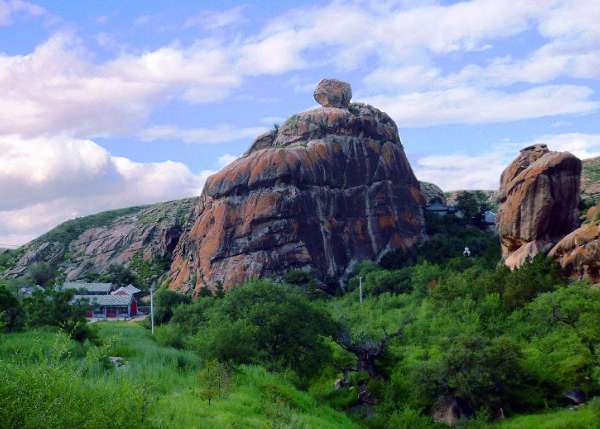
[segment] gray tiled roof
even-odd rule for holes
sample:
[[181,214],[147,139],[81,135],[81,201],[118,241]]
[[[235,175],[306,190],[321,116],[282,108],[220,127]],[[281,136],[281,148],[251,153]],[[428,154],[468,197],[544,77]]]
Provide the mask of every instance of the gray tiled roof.
[[129,285],[125,287],[121,287],[116,290],[117,291],[112,292],[112,294],[117,294],[115,293],[123,292],[127,293],[131,295],[132,295],[142,291],[141,290],[130,284]]
[[127,306],[131,303],[132,299],[132,295],[75,295],[72,301],[87,300],[93,305],[104,306]]
[[113,287],[113,283],[101,283],[95,282],[97,283],[77,282],[67,282],[62,285],[62,289],[68,289],[85,290],[88,292],[105,293],[109,293]]

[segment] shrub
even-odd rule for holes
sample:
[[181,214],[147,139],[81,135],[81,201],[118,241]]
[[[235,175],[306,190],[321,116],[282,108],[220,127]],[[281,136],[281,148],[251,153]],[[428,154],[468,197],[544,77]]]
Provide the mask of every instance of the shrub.
[[233,289],[222,299],[216,301],[208,313],[207,322],[198,327],[199,331],[195,339],[196,349],[207,359],[216,359],[223,362],[230,361],[237,364],[242,363],[255,362],[264,364],[271,368],[292,369],[302,377],[310,377],[318,372],[322,365],[329,360],[331,351],[322,337],[335,334],[335,325],[327,313],[310,303],[306,296],[294,288],[268,281],[253,281]]
[[154,315],[155,323],[160,324],[166,323],[170,321],[176,307],[182,304],[187,304],[191,302],[190,297],[165,288],[160,288],[154,295]]
[[20,303],[17,299],[4,285],[0,285],[0,331],[4,330],[10,332],[22,326],[24,321],[24,313]]

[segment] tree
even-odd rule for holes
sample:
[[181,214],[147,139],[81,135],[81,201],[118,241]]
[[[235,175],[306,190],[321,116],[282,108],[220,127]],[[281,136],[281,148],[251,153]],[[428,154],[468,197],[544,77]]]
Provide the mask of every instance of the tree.
[[5,330],[10,332],[20,327],[23,323],[23,310],[18,300],[4,285],[0,285],[0,331]]
[[481,220],[481,216],[482,212],[485,208],[483,201],[481,201],[481,196],[474,192],[462,191],[457,196],[457,209],[461,211],[464,215],[465,220],[468,222],[472,222],[477,223]]
[[207,400],[210,406],[212,399],[221,399],[226,393],[230,384],[230,370],[226,365],[216,360],[209,360],[199,372],[197,377],[200,387],[199,392],[201,397]]
[[75,290],[63,290],[50,288],[42,291],[35,291],[31,296],[24,299],[23,304],[26,316],[26,323],[28,327],[47,326],[56,326],[63,330],[72,338],[78,341],[83,341],[86,339],[96,340],[95,334],[88,325],[85,316],[89,308],[89,304],[83,301],[72,302],[75,294]]
[[32,264],[28,270],[28,275],[31,279],[34,284],[42,286],[47,286],[55,278],[56,274],[56,270],[47,262],[37,262]]
[[155,323],[160,324],[166,323],[170,321],[176,307],[182,304],[189,304],[191,300],[190,297],[165,288],[160,288],[154,295],[154,311]]
[[306,296],[296,288],[261,279],[241,285],[228,292],[223,299],[215,300],[207,314],[207,321],[200,326],[196,338],[196,347],[203,357],[236,363],[258,363],[273,369],[283,369],[290,368],[302,377],[309,377],[315,374],[330,357],[331,352],[323,337],[335,335],[336,327],[332,319],[326,312],[310,302]]

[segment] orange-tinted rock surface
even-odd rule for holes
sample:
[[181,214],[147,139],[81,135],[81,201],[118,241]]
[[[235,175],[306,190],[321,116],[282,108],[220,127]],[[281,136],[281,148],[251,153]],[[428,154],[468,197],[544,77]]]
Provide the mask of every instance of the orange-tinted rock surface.
[[176,249],[171,270],[171,288],[199,293],[200,288],[214,288],[220,282],[226,289],[251,278],[266,276],[278,276],[292,269],[312,269],[322,276],[343,277],[359,260],[380,258],[388,250],[409,248],[421,240],[424,223],[421,205],[423,201],[419,186],[405,155],[395,124],[385,113],[365,104],[352,103],[346,108],[322,107],[292,116],[277,130],[261,135],[245,155],[208,179],[199,202],[199,215],[192,227],[185,232]]
[[590,208],[587,213],[587,221],[577,229],[566,236],[550,251],[549,256],[557,259],[563,269],[565,269],[574,279],[585,279],[595,283],[600,283],[600,202],[594,207]]
[[505,264],[512,268],[518,267],[529,258],[541,253],[549,251],[558,241],[577,227],[577,208],[579,200],[579,193],[581,169],[581,161],[570,153],[549,151],[546,145],[535,145],[522,150],[519,156],[503,171],[498,199],[501,205],[498,215],[498,230],[501,238],[502,254]]

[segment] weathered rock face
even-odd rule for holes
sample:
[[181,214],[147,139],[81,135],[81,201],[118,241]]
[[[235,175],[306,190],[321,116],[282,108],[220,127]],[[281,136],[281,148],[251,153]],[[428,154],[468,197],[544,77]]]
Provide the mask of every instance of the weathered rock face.
[[588,280],[594,283],[600,283],[600,202],[594,207],[590,208],[587,213],[586,220],[579,228],[567,235],[554,246],[550,252],[549,256],[556,258],[562,268],[574,278],[579,280],[583,279]]
[[[129,265],[133,256],[139,253],[144,260],[154,260],[160,258],[170,257],[198,199],[194,198],[142,207],[109,212],[70,221],[67,229],[64,224],[24,246],[23,253],[13,268],[3,275],[10,277],[15,277],[25,274],[32,263],[41,261],[50,263],[66,275],[67,280],[80,279],[88,272],[105,273],[111,264]],[[82,230],[72,237],[62,231]]]
[[404,153],[395,124],[386,114],[368,105],[353,103],[346,108],[322,107],[292,116],[277,130],[259,137],[245,156],[235,161],[208,179],[201,197],[196,222],[183,236],[176,250],[171,272],[173,289],[197,292],[204,287],[214,288],[220,282],[227,289],[252,277],[276,276],[292,269],[313,269],[322,275],[343,276],[357,262],[364,259],[376,259],[389,250],[410,247],[421,240],[423,227],[422,198],[419,186]]
[[351,86],[347,83],[333,79],[323,79],[318,84],[314,92],[314,98],[319,104],[325,107],[347,108],[352,97],[352,93]]
[[501,240],[503,258],[506,265],[512,268],[520,266],[523,262],[541,252],[546,252],[563,237],[577,227],[577,207],[579,199],[581,160],[566,152],[552,152],[544,145],[535,145],[522,150],[520,154],[505,170],[502,174],[498,199],[501,205],[498,215],[498,229]]

